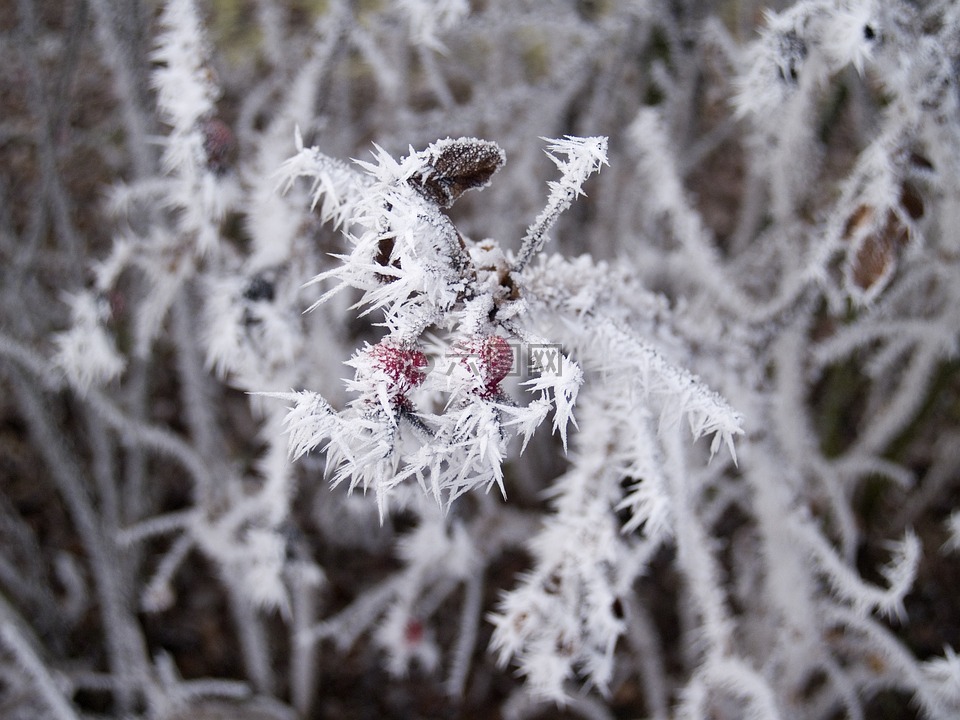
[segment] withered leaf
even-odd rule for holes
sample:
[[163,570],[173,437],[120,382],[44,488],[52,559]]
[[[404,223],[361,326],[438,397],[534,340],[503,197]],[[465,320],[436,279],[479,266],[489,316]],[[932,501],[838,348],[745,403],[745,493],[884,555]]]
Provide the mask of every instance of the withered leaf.
[[853,283],[863,291],[869,290],[875,284],[891,272],[896,261],[893,243],[881,233],[871,233],[863,239],[856,252],[851,270]]
[[419,154],[424,160],[424,170],[411,176],[408,182],[424,196],[442,208],[448,208],[467,190],[486,186],[495,172],[503,166],[505,159],[504,151],[495,143],[474,138],[447,139],[433,143]]
[[863,228],[870,224],[873,220],[874,212],[873,208],[864,204],[857,206],[848,218],[844,226],[842,236],[844,240],[849,240],[857,234]]
[[851,269],[851,276],[855,285],[863,291],[869,290],[877,283],[887,278],[896,267],[900,249],[908,244],[910,239],[910,231],[893,210],[888,210],[884,224],[864,237],[856,249]]

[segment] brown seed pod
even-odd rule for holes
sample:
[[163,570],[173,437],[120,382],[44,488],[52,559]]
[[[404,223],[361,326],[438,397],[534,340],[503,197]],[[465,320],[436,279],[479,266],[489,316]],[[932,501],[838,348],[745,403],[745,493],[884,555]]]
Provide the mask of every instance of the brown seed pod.
[[894,210],[888,210],[883,225],[863,236],[856,248],[850,268],[850,277],[856,287],[865,292],[874,288],[878,283],[885,282],[895,270],[901,249],[908,244],[911,232]]
[[865,237],[857,249],[851,267],[851,278],[855,286],[863,291],[867,291],[893,271],[896,261],[893,244],[883,235],[876,233],[871,233]]
[[425,162],[425,169],[411,176],[408,182],[424,196],[442,208],[449,208],[466,190],[485,187],[493,176],[505,163],[505,153],[493,142],[471,138],[447,139],[432,144],[420,154]]
[[862,204],[857,206],[848,218],[844,226],[842,237],[845,240],[849,240],[859,233],[862,229],[869,225],[872,221],[874,216],[874,209],[870,206]]

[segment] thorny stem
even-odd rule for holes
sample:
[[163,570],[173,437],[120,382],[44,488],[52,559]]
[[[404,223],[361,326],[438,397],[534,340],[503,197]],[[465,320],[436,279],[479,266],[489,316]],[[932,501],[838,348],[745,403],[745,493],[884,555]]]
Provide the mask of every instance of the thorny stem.
[[290,625],[291,648],[291,668],[290,673],[291,695],[294,707],[305,718],[310,716],[317,688],[318,648],[315,644],[302,643],[297,640],[316,621],[319,582],[309,576],[313,569],[305,563],[300,563],[293,568],[291,580],[292,621]]
[[[25,265],[37,250],[45,228],[44,216],[51,208],[57,237],[64,245],[64,252],[74,261],[69,264],[75,279],[81,265],[78,261],[81,243],[72,219],[74,213],[68,194],[63,185],[55,150],[58,145],[53,134],[56,124],[51,115],[42,80],[43,74],[34,52],[24,52],[24,57],[27,67],[27,95],[38,129],[38,136],[36,144],[41,173],[41,195],[49,202],[37,202],[38,221],[25,243],[18,260]],[[18,0],[22,38],[23,43],[33,46],[37,45],[37,27],[33,0]]]
[[115,429],[123,440],[132,446],[150,448],[179,462],[191,475],[195,483],[202,487],[213,482],[212,478],[204,460],[190,445],[173,433],[162,428],[135,421],[110,402],[101,391],[89,390],[84,397],[101,415],[108,424]]
[[687,485],[687,473],[684,450],[680,432],[664,432],[664,447],[667,464],[666,469],[676,523],[677,560],[688,580],[688,588],[703,625],[703,630],[707,644],[707,656],[721,656],[733,650],[730,621],[725,606],[725,597],[718,583],[718,570],[710,549],[711,544],[704,529],[697,519],[694,494]]
[[[173,332],[177,342],[177,367],[181,385],[180,392],[181,400],[194,445],[207,465],[215,467],[220,464],[213,459],[221,456],[220,449],[222,444],[215,429],[219,426],[209,409],[213,407],[209,378],[203,371],[199,351],[193,340],[196,333],[189,304],[188,285],[172,305]],[[204,482],[195,488],[198,506],[208,507],[213,500],[214,485]],[[206,475],[198,476],[197,480],[205,479]]]
[[95,587],[100,599],[100,610],[112,668],[117,677],[126,680],[117,687],[118,705],[128,713],[133,704],[132,689],[141,683],[147,675],[148,664],[145,644],[132,614],[128,597],[121,587],[117,571],[119,555],[113,541],[103,536],[100,520],[87,490],[79,480],[85,476],[80,461],[60,438],[44,404],[20,372],[12,368],[8,371],[9,385],[27,421],[36,446],[42,450],[49,471],[63,499],[90,558],[92,570],[96,578]]
[[0,594],[0,644],[9,650],[14,657],[18,667],[29,675],[37,686],[38,694],[55,720],[80,720],[80,716],[63,693],[44,662],[33,648],[38,645],[35,639],[28,637],[25,633],[26,623],[22,622],[4,597]]
[[229,578],[225,578],[229,607],[237,632],[246,671],[254,687],[260,692],[272,694],[275,682],[270,656],[269,643],[264,624],[256,610],[246,598],[242,588]]
[[[146,178],[154,172],[155,160],[150,151],[149,132],[150,124],[143,110],[138,90],[139,82],[135,75],[135,69],[128,52],[123,51],[127,45],[117,32],[115,8],[110,7],[108,0],[89,0],[94,13],[96,33],[103,57],[114,77],[114,87],[121,100],[119,104],[125,127],[125,140],[128,156],[132,159],[135,175],[139,178]],[[134,2],[121,4],[131,13],[135,12]]]
[[573,201],[576,197],[578,191],[573,187],[566,187],[562,193],[552,193],[547,205],[529,228],[521,242],[519,253],[512,269],[513,273],[520,273],[535,255],[543,249],[547,241],[547,234],[557,221],[562,213]]
[[465,594],[461,611],[459,630],[448,677],[446,683],[446,691],[448,696],[455,699],[461,698],[466,685],[472,656],[475,649],[479,624],[481,617],[484,584],[483,573],[479,570],[472,573],[465,583]]
[[659,644],[660,638],[655,626],[647,611],[640,603],[635,593],[627,592],[622,597],[625,615],[628,641],[636,654],[641,670],[646,706],[652,720],[666,720],[669,716],[668,687],[663,669],[663,654]]

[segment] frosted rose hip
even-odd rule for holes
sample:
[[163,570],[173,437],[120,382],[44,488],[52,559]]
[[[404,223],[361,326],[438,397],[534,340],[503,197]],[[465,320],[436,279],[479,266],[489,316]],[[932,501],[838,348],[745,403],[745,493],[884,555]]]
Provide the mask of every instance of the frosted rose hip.
[[499,385],[511,372],[514,362],[513,350],[505,338],[499,335],[486,335],[477,337],[462,344],[458,351],[462,357],[461,362],[467,365],[482,383],[481,397],[490,397],[501,392]]
[[390,380],[391,390],[403,394],[419,386],[426,379],[423,369],[428,365],[426,356],[420,351],[413,348],[406,348],[389,343],[380,343],[370,349],[369,354],[374,369],[382,373]]

